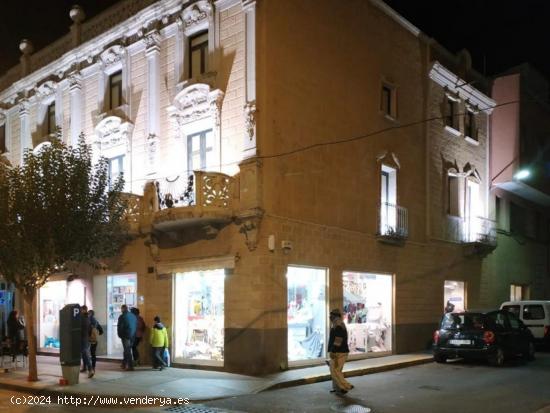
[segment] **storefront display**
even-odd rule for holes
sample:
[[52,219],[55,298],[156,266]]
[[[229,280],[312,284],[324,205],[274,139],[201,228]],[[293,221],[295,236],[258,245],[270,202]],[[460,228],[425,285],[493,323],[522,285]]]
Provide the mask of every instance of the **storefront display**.
[[444,281],[444,312],[457,312],[464,311],[465,307],[465,283],[461,281]]
[[326,351],[327,318],[326,299],[326,269],[289,266],[287,272],[287,289],[288,293],[287,312],[288,338],[288,362],[321,358]]
[[217,365],[223,365],[224,353],[224,294],[225,272],[223,268],[218,270],[197,271],[175,274],[174,279],[174,307],[175,311],[174,318],[174,362]]
[[117,329],[118,319],[121,314],[121,306],[125,304],[130,308],[136,306],[137,280],[136,274],[121,274],[119,275],[112,275],[107,277],[107,315],[108,319],[107,328],[107,354],[110,356],[121,356],[123,351],[122,345],[117,333]]
[[392,316],[393,298],[392,275],[366,273],[344,272],[343,277],[344,309],[344,319],[348,332],[348,341],[350,349],[350,354],[363,354],[371,352],[390,352],[392,348]]

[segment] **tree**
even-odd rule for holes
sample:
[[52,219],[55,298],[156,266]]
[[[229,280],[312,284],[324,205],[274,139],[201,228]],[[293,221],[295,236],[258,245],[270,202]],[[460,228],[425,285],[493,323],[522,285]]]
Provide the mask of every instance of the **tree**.
[[20,166],[10,168],[0,163],[0,274],[9,282],[13,282],[23,299],[29,351],[29,382],[38,380],[36,361],[36,342],[34,327],[33,303],[37,290],[44,285],[52,274],[73,268],[80,263],[100,267],[102,259],[117,255],[127,238],[124,222],[125,202],[122,192],[123,180],[120,176],[109,189],[108,161],[102,158],[95,166],[92,161],[91,151],[82,134],[78,146],[70,148],[56,138],[36,153],[27,150],[24,155],[24,163]]

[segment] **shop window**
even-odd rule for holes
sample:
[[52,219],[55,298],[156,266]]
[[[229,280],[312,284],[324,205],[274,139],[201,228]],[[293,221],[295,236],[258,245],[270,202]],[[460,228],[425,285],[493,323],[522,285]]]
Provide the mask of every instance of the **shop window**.
[[174,300],[175,304],[174,323],[174,361],[179,362],[191,362],[195,364],[223,365],[224,355],[224,292],[225,272],[224,268],[214,270],[179,273],[174,276]]
[[465,136],[477,141],[476,116],[471,110],[467,110],[464,116],[464,120]]
[[110,356],[122,356],[123,352],[122,344],[117,334],[117,329],[118,319],[121,314],[121,306],[125,304],[130,308],[137,305],[136,299],[137,287],[137,276],[134,274],[122,274],[118,275],[111,275],[107,277],[107,354]]
[[6,137],[6,128],[5,124],[1,125],[0,126],[0,154],[7,152]]
[[445,103],[445,125],[457,131],[459,130],[458,117],[458,102],[455,100],[447,96]]
[[55,102],[51,102],[47,107],[46,120],[47,129],[47,133],[48,135],[53,134],[56,132],[56,119],[55,106]]
[[189,78],[195,77],[206,72],[208,55],[208,30],[197,34],[189,38]]
[[207,169],[215,166],[214,153],[213,149],[214,143],[214,134],[212,129],[209,129],[189,135],[187,140],[188,148],[188,171],[201,170],[207,170]]
[[454,216],[460,216],[460,201],[459,197],[460,193],[459,187],[460,185],[459,177],[455,175],[449,174],[447,178],[447,214]]
[[465,296],[465,283],[462,281],[447,281],[447,279],[444,283],[444,310],[446,313],[453,312],[459,312],[464,311],[466,307]]
[[109,87],[108,91],[109,95],[109,109],[114,109],[122,105],[122,71],[117,71],[109,76]]
[[396,119],[397,117],[397,110],[396,91],[394,87],[386,83],[382,83],[381,90],[381,96],[380,109],[383,114],[391,118]]
[[392,275],[386,275],[367,273],[343,272],[343,281],[344,311],[343,317],[348,331],[348,341],[351,355],[392,351],[392,310],[393,306],[392,295]]
[[287,296],[288,358],[289,362],[322,358],[327,351],[326,346],[327,317],[326,310],[326,269],[289,266],[287,270]]
[[113,188],[118,178],[123,174],[124,170],[124,161],[125,155],[121,155],[110,159],[109,160],[108,178],[109,180],[109,189]]

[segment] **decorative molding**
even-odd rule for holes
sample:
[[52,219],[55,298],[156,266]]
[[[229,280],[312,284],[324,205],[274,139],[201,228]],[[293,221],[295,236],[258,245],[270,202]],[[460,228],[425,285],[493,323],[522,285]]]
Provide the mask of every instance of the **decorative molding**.
[[258,242],[258,237],[260,226],[262,219],[264,213],[262,209],[258,208],[254,208],[243,212],[238,215],[235,220],[235,223],[240,226],[239,231],[241,233],[245,236],[245,243],[250,251],[254,251],[256,249]]
[[19,102],[19,116],[21,117],[25,116],[29,114],[30,106],[30,101],[29,103],[28,99],[21,99]]
[[57,87],[57,83],[53,81],[49,80],[48,80],[35,88],[35,96],[39,99],[43,99],[55,94]]
[[159,53],[160,51],[161,37],[160,33],[156,30],[154,30],[145,35],[144,40],[143,38],[146,48],[146,54],[148,55],[152,53]]
[[124,145],[126,153],[129,150],[129,143],[130,141],[129,137],[133,129],[133,125],[129,122],[124,122],[123,119],[117,116],[109,116],[102,120],[101,120],[95,128],[97,138],[94,143],[96,144],[101,151],[107,150],[120,145]]
[[458,96],[462,99],[479,108],[479,110],[486,112],[484,113],[490,114],[496,105],[495,101],[478,90],[473,87],[467,82],[460,78],[449,70],[436,61],[433,65],[429,73],[429,77],[435,82]]
[[241,3],[243,11],[245,11],[245,12],[252,8],[254,8],[256,5],[256,0],[241,0]]
[[158,158],[159,146],[160,141],[158,136],[154,134],[149,134],[146,140],[146,149],[148,165],[149,169],[149,173],[155,173],[158,162]]
[[210,85],[198,83],[184,88],[174,99],[174,104],[167,109],[171,118],[176,120],[180,126],[211,116],[214,120],[215,126],[219,128],[221,121],[221,105],[223,100],[224,94],[220,89],[211,89]]
[[77,90],[81,90],[82,88],[82,75],[79,71],[75,71],[68,76],[69,90],[72,91]]
[[207,0],[202,0],[189,6],[183,10],[181,15],[182,17],[184,30],[188,30],[192,28],[201,24],[206,21],[207,22],[212,13],[212,7],[211,3]]
[[110,47],[101,53],[99,57],[105,67],[108,67],[112,65],[122,61],[124,56],[125,50],[124,46],[119,45],[115,45]]
[[256,117],[256,106],[255,102],[247,102],[244,106],[245,127],[249,138],[251,140],[255,137]]
[[7,118],[6,114],[2,111],[0,111],[0,126],[3,126],[6,122]]
[[389,166],[395,167],[398,171],[399,170],[401,166],[398,158],[396,154],[392,152],[386,150],[386,151],[380,153],[376,156],[377,162],[385,164]]

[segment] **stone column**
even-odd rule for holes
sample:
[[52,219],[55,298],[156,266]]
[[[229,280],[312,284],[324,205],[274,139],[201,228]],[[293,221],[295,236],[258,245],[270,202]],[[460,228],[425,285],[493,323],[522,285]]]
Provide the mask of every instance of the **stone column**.
[[145,38],[148,73],[148,120],[146,149],[147,153],[147,173],[154,176],[157,172],[159,153],[160,117],[160,84],[161,80],[160,61],[160,34],[156,31],[151,31]]
[[69,80],[70,110],[70,142],[72,146],[76,146],[78,143],[79,135],[83,132],[82,119],[82,104],[83,100],[82,97],[82,79],[80,73],[77,72],[70,75]]
[[245,88],[246,103],[243,109],[244,113],[245,129],[243,150],[245,159],[256,155],[256,80],[255,42],[256,28],[256,0],[242,0],[242,6],[245,13],[245,77],[246,81]]
[[23,156],[26,149],[33,149],[29,120],[29,107],[30,105],[28,99],[23,99],[20,103],[19,109],[20,125],[20,135],[21,145],[20,164],[23,164]]

